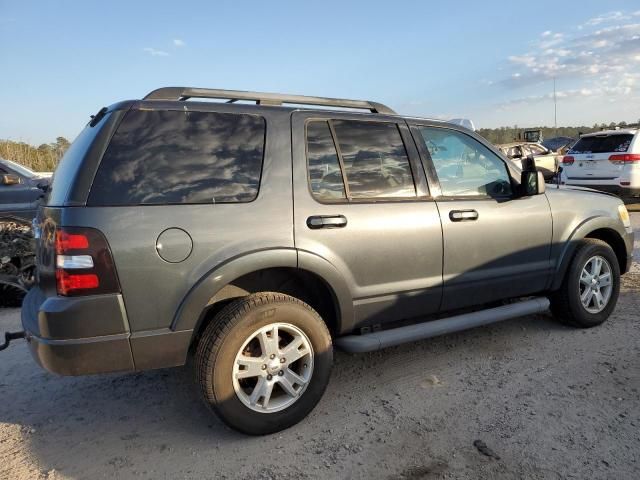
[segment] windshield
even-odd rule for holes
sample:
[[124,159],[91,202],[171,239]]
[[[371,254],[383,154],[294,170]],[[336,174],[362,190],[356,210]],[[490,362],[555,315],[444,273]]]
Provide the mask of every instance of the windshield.
[[608,135],[602,135],[583,137],[569,150],[568,154],[599,153],[622,152],[627,152],[633,138],[633,134],[612,134]]
[[8,166],[17,172],[21,175],[29,178],[33,178],[37,176],[35,172],[24,166],[16,163],[10,160],[3,160],[6,162]]

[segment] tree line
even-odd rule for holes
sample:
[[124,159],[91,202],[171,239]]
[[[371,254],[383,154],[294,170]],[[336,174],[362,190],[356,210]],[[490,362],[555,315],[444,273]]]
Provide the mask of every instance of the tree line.
[[[522,128],[515,124],[513,127],[483,128],[477,130],[478,133],[494,144],[500,144],[513,142],[519,140],[519,135],[525,130],[541,130],[544,139],[549,139],[555,137],[567,137],[575,139],[579,138],[580,134],[595,132],[605,129],[624,128],[632,125],[623,121],[618,123],[614,122],[597,124],[590,126],[570,126],[554,128],[545,126]],[[640,121],[633,126],[640,125]]]
[[23,142],[19,142],[8,140],[0,140],[0,158],[4,158],[23,165],[35,171],[45,172],[54,170],[60,159],[69,147],[70,143],[65,137],[57,137],[55,142],[47,144],[42,144],[37,147]]

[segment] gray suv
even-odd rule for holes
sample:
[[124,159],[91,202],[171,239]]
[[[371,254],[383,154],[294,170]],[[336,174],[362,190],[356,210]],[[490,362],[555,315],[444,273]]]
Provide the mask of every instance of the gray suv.
[[191,356],[203,399],[229,426],[253,435],[283,430],[304,418],[321,398],[330,377],[334,345],[348,352],[364,352],[550,309],[559,320],[578,327],[592,327],[606,321],[617,303],[621,275],[630,267],[633,236],[627,211],[618,198],[582,188],[546,187],[531,161],[522,170],[504,159],[490,143],[469,130],[445,122],[400,116],[384,105],[365,101],[190,88],[160,88],[140,100],[119,102],[96,113],[62,159],[36,221],[38,283],[25,298],[22,315],[24,335],[36,360],[48,370],[65,376],[183,366]]

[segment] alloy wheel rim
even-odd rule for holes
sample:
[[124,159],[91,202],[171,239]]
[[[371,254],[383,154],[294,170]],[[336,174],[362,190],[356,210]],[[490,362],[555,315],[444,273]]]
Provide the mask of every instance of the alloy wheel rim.
[[241,347],[235,358],[232,375],[233,384],[236,395],[243,404],[254,411],[262,413],[271,413],[283,410],[294,404],[303,394],[310,382],[313,372],[313,349],[307,335],[296,326],[285,323],[273,323],[258,329],[251,334]]
[[587,260],[581,271],[579,285],[579,290],[580,300],[584,308],[590,313],[599,313],[608,305],[613,288],[612,270],[608,260],[601,256],[597,255]]

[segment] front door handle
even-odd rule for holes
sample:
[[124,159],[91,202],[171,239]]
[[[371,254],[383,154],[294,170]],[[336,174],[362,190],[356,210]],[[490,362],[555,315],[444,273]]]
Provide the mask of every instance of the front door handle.
[[310,229],[331,228],[344,228],[347,224],[347,220],[345,216],[341,215],[317,215],[308,217],[307,221],[307,225]]
[[472,209],[467,210],[453,210],[449,212],[449,216],[450,220],[454,222],[469,221],[474,221],[478,219],[479,215],[477,211]]

